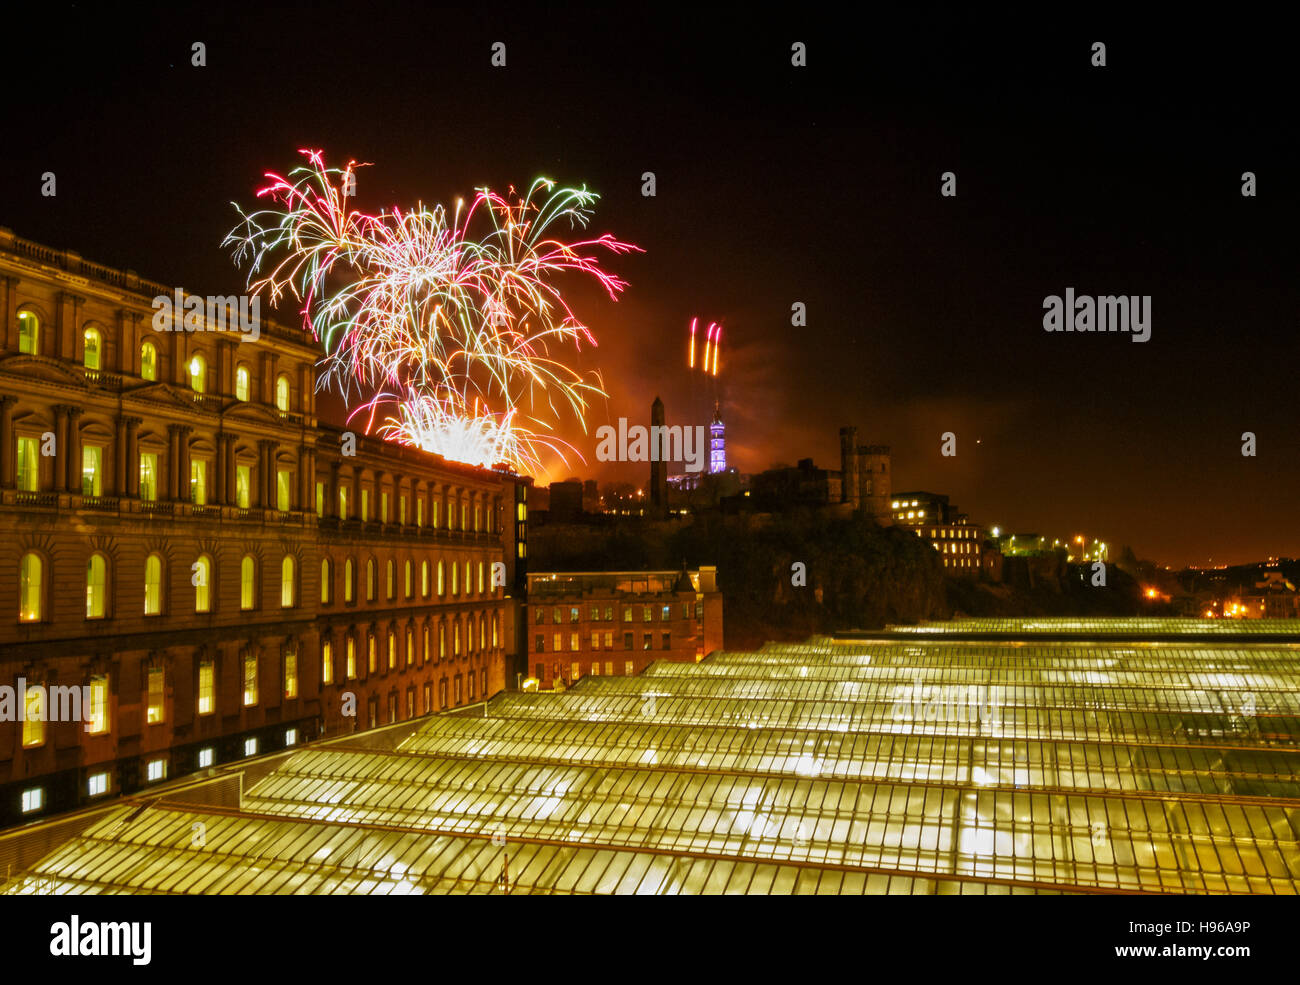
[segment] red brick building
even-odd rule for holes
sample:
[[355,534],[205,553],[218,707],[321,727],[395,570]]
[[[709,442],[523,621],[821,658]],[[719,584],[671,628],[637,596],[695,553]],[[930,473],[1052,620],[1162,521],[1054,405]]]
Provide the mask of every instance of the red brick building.
[[541,690],[571,684],[584,675],[637,675],[655,660],[695,662],[723,645],[723,602],[717,587],[716,568],[710,566],[692,570],[668,571],[556,572],[529,573],[526,638],[528,643],[530,669]]

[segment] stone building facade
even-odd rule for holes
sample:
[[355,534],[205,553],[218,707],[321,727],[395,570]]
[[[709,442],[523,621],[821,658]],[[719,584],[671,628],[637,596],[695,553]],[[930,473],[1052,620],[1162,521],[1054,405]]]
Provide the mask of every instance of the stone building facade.
[[[475,468],[331,427],[315,418],[316,343],[302,331],[266,320],[255,335],[206,322],[191,332],[155,318],[154,300],[174,290],[19,238],[0,228],[0,825],[31,819],[198,769],[311,740],[480,701],[502,688],[515,650],[512,599],[520,594],[526,557],[527,481],[505,470]],[[40,721],[72,712],[50,700],[53,687],[86,699],[77,721]]]

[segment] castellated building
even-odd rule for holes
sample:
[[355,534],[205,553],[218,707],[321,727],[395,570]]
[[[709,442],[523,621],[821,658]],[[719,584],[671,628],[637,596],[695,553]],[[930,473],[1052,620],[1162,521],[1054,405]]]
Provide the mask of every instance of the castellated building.
[[841,462],[841,502],[850,504],[855,511],[862,511],[884,525],[892,522],[893,518],[890,502],[891,476],[890,472],[891,450],[887,445],[857,445],[857,427],[840,428]]
[[[516,652],[513,601],[525,584],[528,481],[506,471],[475,468],[323,425],[315,417],[316,343],[301,330],[263,319],[258,333],[155,324],[153,300],[174,290],[28,241],[0,228],[0,692],[0,760],[0,825],[26,821],[200,769],[310,741],[481,701],[505,686],[508,659]],[[73,688],[86,699],[77,721],[60,720],[44,688]]]

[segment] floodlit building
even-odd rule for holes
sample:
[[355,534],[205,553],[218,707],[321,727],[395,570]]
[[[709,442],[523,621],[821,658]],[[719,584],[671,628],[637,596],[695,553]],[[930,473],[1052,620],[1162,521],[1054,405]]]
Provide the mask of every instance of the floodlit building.
[[[174,297],[174,289],[0,232],[0,687],[23,687],[24,707],[0,713],[0,825],[25,820],[248,756],[481,700],[504,687],[506,656],[514,653],[512,596],[519,596],[526,557],[526,481],[502,471],[474,468],[329,427],[316,420],[316,345],[300,330],[263,318],[255,335],[204,321],[189,328],[155,310],[154,299]],[[44,689],[89,688],[78,720],[39,720]]]
[[928,539],[934,549],[941,554],[946,573],[957,575],[978,575],[982,568],[986,570],[993,560],[985,556],[991,552],[984,550],[984,529],[950,504],[948,496],[921,491],[892,493],[889,504],[894,524],[914,531],[918,536]]
[[657,660],[696,662],[723,645],[723,604],[715,566],[703,566],[692,571],[533,572],[528,575],[528,615],[526,631],[533,677],[542,689],[571,685],[584,676],[634,676]]
[[[0,891],[9,894],[94,892],[374,894],[527,893],[1040,895],[1122,893],[1295,895],[1300,889],[1300,676],[1294,623],[1140,619],[1036,619],[957,622],[714,654],[700,663],[656,662],[641,676],[588,676],[563,693],[504,693],[479,710],[430,717],[223,769],[211,780],[165,790],[144,810],[139,799],[0,836],[0,854],[18,861]],[[203,849],[189,847],[197,823],[207,832]]]

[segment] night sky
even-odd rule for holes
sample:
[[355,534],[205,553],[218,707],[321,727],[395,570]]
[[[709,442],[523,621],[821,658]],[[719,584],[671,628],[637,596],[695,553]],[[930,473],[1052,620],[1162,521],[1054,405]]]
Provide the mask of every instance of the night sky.
[[[869,5],[848,19],[813,13],[771,20],[751,4],[724,15],[652,4],[616,14],[608,8],[475,6],[472,12],[351,2],[283,11],[47,6],[29,24],[7,12],[7,86],[0,119],[0,224],[25,237],[201,294],[237,292],[244,279],[220,244],[266,171],[293,168],[299,147],[321,147],[332,162],[362,161],[357,202],[365,210],[453,201],[481,184],[527,186],[539,173],[601,194],[592,229],[635,242],[647,252],[604,261],[631,285],[617,304],[581,285],[573,302],[601,343],[581,364],[601,371],[609,396],[588,422],[645,421],[654,395],[664,397],[669,423],[703,423],[715,397],[723,401],[731,462],[747,473],[806,457],[838,469],[838,427],[856,423],[861,441],[893,445],[896,488],[944,492],[976,521],[1051,537],[1085,532],[1169,565],[1300,556],[1296,250],[1298,161],[1291,34],[1252,11],[1222,20],[1138,24],[1131,14],[1030,17],[931,13],[893,22]],[[1078,292],[1152,296],[1152,339],[1044,332],[1044,296]],[[716,390],[685,371],[687,325],[694,315],[723,322],[726,335]],[[581,477],[640,478],[641,468],[597,464],[594,437],[562,431],[589,460],[571,471]],[[939,196],[941,172],[957,173],[957,198]],[[58,197],[40,196],[41,172],[57,173]],[[1241,197],[1244,170],[1258,174],[1258,198]],[[792,42],[807,43],[808,67],[790,66]],[[490,66],[492,42],[507,43],[507,68]],[[807,328],[790,327],[792,302],[807,304]],[[1258,457],[1241,456],[1242,431],[1258,435]],[[207,44],[207,67],[190,66],[191,42]],[[1107,67],[1090,66],[1092,42],[1107,43]],[[940,456],[942,432],[957,434],[957,457]],[[657,197],[641,196],[641,172],[656,173]]]

